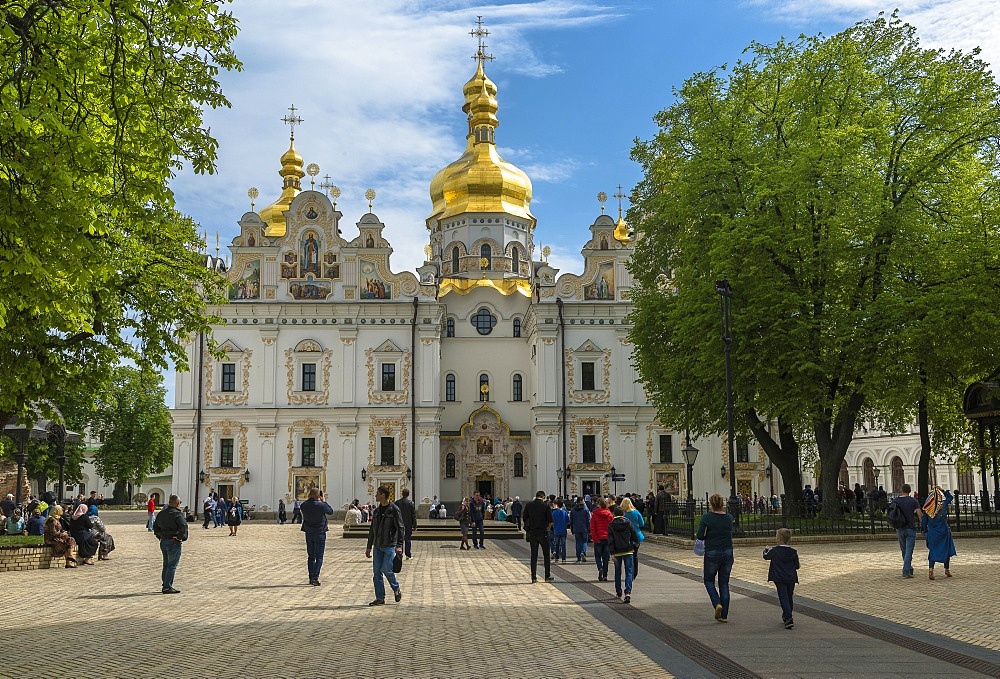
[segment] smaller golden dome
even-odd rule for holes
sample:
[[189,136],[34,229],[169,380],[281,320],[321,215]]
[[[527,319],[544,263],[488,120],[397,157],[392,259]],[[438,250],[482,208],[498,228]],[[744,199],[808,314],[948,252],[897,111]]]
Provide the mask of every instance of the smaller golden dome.
[[631,241],[630,234],[630,230],[627,224],[621,215],[620,215],[613,235],[616,240],[623,244],[627,244]]
[[286,231],[286,221],[283,213],[288,210],[292,201],[301,189],[301,178],[305,176],[303,169],[303,158],[294,147],[294,143],[292,139],[288,150],[281,156],[280,160],[282,167],[279,173],[283,180],[282,192],[278,200],[260,211],[259,215],[266,225],[265,236],[276,237],[284,236]]

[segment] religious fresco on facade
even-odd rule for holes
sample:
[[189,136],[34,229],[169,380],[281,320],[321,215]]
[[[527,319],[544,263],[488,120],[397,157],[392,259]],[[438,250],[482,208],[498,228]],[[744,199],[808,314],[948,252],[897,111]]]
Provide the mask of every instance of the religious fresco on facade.
[[333,252],[327,252],[325,256],[325,268],[324,266],[325,277],[329,279],[340,279],[341,275],[340,264],[337,260],[337,254]]
[[252,231],[247,234],[247,245],[250,247],[255,247],[256,243],[256,235]]
[[289,251],[284,254],[283,262],[281,264],[281,278],[286,279],[297,278],[297,255],[293,252]]
[[493,442],[491,438],[484,436],[477,439],[477,454],[482,455],[493,455]]
[[332,283],[328,281],[314,279],[311,275],[302,280],[293,280],[289,281],[289,293],[295,300],[323,300],[332,292]]
[[309,474],[307,475],[299,475],[294,477],[295,498],[299,500],[304,500],[308,499],[309,491],[313,488],[319,488],[319,474]]
[[322,274],[320,267],[320,240],[315,231],[309,230],[305,234],[301,242],[301,256],[300,277],[305,277],[310,273],[320,277]]
[[256,300],[260,299],[260,260],[255,260],[246,264],[242,273],[238,281],[230,285],[229,292],[229,300]]
[[614,262],[605,262],[599,265],[597,275],[593,283],[586,286],[584,290],[586,299],[591,300],[615,300],[614,275]]
[[672,496],[677,497],[680,493],[680,472],[656,472],[656,487],[663,486],[664,490]]
[[305,215],[308,220],[315,220],[319,215],[319,214],[314,205],[309,205]]
[[392,293],[391,284],[385,282],[378,274],[374,263],[362,260],[360,265],[361,273],[361,291],[360,295],[361,299],[368,299],[387,300],[392,298]]

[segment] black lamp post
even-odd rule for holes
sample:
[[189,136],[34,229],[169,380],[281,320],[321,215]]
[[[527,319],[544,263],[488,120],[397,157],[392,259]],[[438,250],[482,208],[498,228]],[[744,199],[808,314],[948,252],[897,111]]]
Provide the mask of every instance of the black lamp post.
[[693,468],[698,456],[699,450],[691,444],[689,435],[686,435],[686,445],[682,448],[681,452],[687,467],[687,476],[688,496],[687,500],[688,508],[688,515],[694,517],[693,484]]
[[559,495],[563,497],[563,491],[564,485],[563,481],[564,469],[560,467],[556,471],[558,481],[557,484]]
[[729,500],[730,510],[738,529],[740,505],[737,496],[735,473],[735,449],[734,406],[732,388],[731,348],[732,342],[731,319],[731,309],[732,291],[728,278],[724,275],[723,279],[716,282],[716,290],[720,297],[722,321],[722,339],[724,347],[726,387],[726,402],[729,458],[730,496]]
[[617,482],[616,467],[612,466],[610,471],[614,489],[614,494],[617,502]]
[[17,507],[21,507],[22,491],[22,478],[24,474],[24,467],[26,460],[25,445],[31,433],[28,428],[10,428],[4,432],[8,437],[14,440],[17,444],[18,449],[14,456],[17,466],[17,477],[15,495],[15,503]]

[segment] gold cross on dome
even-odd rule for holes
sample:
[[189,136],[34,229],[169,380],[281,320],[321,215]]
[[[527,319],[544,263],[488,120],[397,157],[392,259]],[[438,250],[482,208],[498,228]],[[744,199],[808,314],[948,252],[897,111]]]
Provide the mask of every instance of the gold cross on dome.
[[296,110],[299,110],[293,105],[289,107],[290,115],[286,115],[281,119],[284,123],[289,125],[291,130],[290,135],[291,140],[294,141],[294,130],[295,126],[301,124],[304,120],[300,117],[295,115]]
[[490,61],[494,61],[494,56],[490,54],[486,54],[485,50],[487,46],[484,42],[484,38],[491,33],[483,27],[482,17],[480,14],[477,18],[477,27],[468,33],[478,39],[478,51],[472,58],[480,62]]
[[619,217],[622,218],[622,200],[626,197],[622,190],[621,184],[617,185],[618,192],[614,196],[618,201],[618,205]]

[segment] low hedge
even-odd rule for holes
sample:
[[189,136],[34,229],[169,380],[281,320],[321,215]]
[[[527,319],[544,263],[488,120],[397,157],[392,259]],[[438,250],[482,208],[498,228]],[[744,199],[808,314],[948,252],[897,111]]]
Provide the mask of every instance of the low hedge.
[[0,536],[0,547],[41,546],[44,544],[44,536],[34,536],[16,535],[10,536]]

